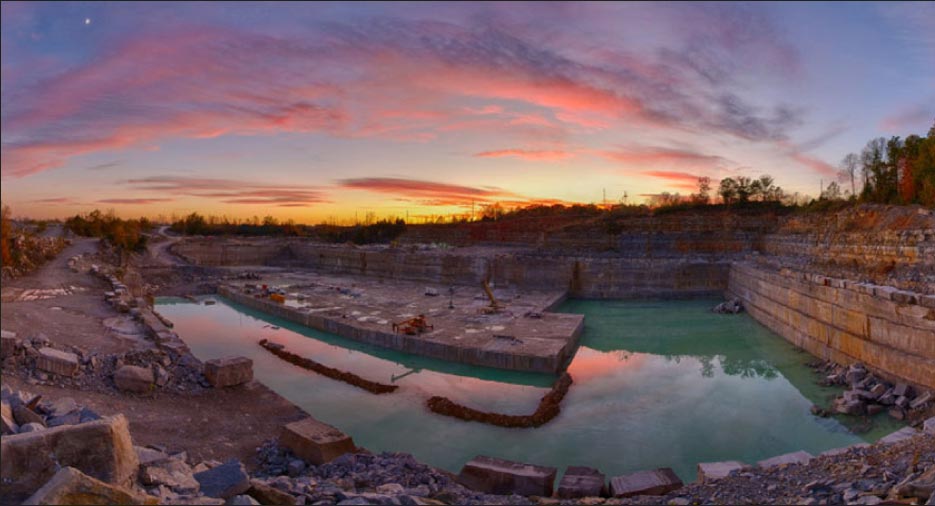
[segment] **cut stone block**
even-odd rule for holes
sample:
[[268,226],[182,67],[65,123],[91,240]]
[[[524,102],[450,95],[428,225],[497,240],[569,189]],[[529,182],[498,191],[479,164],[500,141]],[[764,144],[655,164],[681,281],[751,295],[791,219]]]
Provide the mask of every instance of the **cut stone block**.
[[122,414],[77,425],[65,425],[46,430],[7,436],[0,439],[0,488],[3,494],[31,494],[50,479],[60,467],[72,466],[90,476],[111,484],[123,486],[129,484],[137,474],[139,463],[130,435],[126,418]]
[[930,434],[935,435],[935,417],[928,418],[923,424],[923,431]]
[[223,464],[202,472],[196,473],[194,477],[200,485],[201,491],[204,495],[225,499],[242,494],[250,488],[250,480],[242,463],[236,460],[229,460]]
[[302,420],[288,424],[283,427],[280,442],[297,456],[315,465],[320,465],[328,462],[346,453],[354,452],[356,448],[351,437],[329,425],[309,417]]
[[5,435],[10,434],[14,434],[18,432],[18,425],[15,421],[11,406],[7,400],[3,399],[0,403],[0,434]]
[[697,481],[702,482],[727,477],[733,471],[745,468],[747,465],[739,461],[724,461],[720,462],[701,463],[697,464]]
[[556,495],[560,498],[568,498],[597,497],[602,495],[605,489],[605,475],[597,470],[589,467],[569,466],[559,484]]
[[209,383],[216,388],[234,386],[249,382],[253,380],[252,360],[244,357],[226,357],[228,358],[215,359],[207,361],[204,366],[204,374]]
[[153,374],[151,369],[130,365],[126,365],[118,369],[114,374],[114,381],[118,389],[131,392],[140,393],[148,393],[152,391],[153,387]]
[[0,359],[2,359],[14,355],[17,342],[16,333],[10,331],[2,330],[0,333]]
[[682,487],[683,483],[671,468],[661,468],[655,470],[638,472],[631,474],[614,477],[610,479],[611,496],[620,498],[638,495],[663,495]]
[[72,376],[78,371],[79,365],[79,360],[77,354],[62,351],[47,347],[43,347],[38,350],[39,354],[36,361],[36,367],[41,370],[52,373],[64,376]]
[[810,453],[803,451],[798,451],[796,452],[788,453],[760,461],[756,464],[761,468],[766,469],[782,465],[797,464],[806,464],[814,458]]
[[502,495],[515,494],[526,496],[534,496],[550,497],[553,492],[554,481],[558,470],[552,467],[539,466],[484,456],[477,456],[465,464],[458,477],[458,481],[463,485],[474,490],[492,494]]
[[913,400],[909,405],[910,409],[921,409],[930,402],[932,401],[932,392],[925,392]]
[[880,439],[878,443],[887,444],[891,444],[910,439],[921,432],[911,427],[904,427]]
[[94,504],[133,505],[155,505],[159,502],[158,498],[134,493],[130,491],[101,481],[87,475],[72,467],[65,467],[60,470],[44,485],[22,504],[29,505],[73,505]]

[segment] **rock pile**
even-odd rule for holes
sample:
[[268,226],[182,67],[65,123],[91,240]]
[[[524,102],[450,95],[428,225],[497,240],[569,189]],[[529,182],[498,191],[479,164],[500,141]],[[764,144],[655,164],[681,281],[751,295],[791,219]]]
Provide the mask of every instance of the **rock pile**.
[[832,409],[835,413],[858,416],[864,415],[872,416],[885,411],[895,420],[908,421],[921,419],[935,399],[930,391],[918,391],[910,385],[903,383],[893,384],[876,376],[867,370],[863,364],[857,363],[847,366],[824,362],[816,365],[816,369],[825,374],[823,385],[835,385],[849,387],[846,391],[834,401]]
[[[3,372],[20,375],[32,384],[65,386],[93,390],[111,390],[116,387],[121,390],[138,392],[168,389],[183,392],[198,391],[209,386],[202,373],[202,364],[189,353],[177,354],[170,350],[149,349],[113,354],[90,353],[78,347],[65,344],[53,343],[42,337],[21,340],[15,333],[4,331],[2,347]],[[152,388],[139,387],[140,382],[123,381],[132,370],[136,378],[142,377],[141,371],[126,368],[130,366],[150,371]]]
[[0,390],[0,398],[2,426],[2,435],[33,432],[63,425],[72,425],[100,419],[99,415],[89,408],[80,406],[71,398],[62,398],[55,401],[42,401],[42,397],[25,391],[14,391],[4,385]]
[[712,312],[720,314],[737,314],[743,312],[744,308],[742,302],[737,298],[732,298],[715,306],[712,310]]

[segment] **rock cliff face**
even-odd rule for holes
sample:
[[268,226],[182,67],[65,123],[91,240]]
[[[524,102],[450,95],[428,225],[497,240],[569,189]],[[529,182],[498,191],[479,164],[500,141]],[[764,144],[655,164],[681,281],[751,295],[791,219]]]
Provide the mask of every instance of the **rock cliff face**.
[[914,207],[857,206],[836,213],[742,216],[718,213],[637,216],[612,225],[598,219],[542,223],[495,222],[447,226],[410,227],[399,246],[351,247],[298,239],[187,239],[176,246],[176,252],[194,263],[204,265],[273,265],[309,268],[326,272],[450,284],[475,285],[484,278],[500,286],[524,289],[563,289],[575,297],[596,298],[687,297],[728,293],[739,298],[757,320],[813,354],[841,362],[863,361],[894,377],[935,388],[935,313],[930,296],[935,296],[935,211]]

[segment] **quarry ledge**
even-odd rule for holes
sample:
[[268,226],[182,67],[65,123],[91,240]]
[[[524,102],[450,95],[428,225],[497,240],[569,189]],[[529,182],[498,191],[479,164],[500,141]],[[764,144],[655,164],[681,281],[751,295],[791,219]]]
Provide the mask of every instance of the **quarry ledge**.
[[[217,294],[231,301],[298,324],[360,342],[417,355],[465,364],[518,371],[555,374],[562,371],[574,353],[583,328],[584,316],[547,312],[565,297],[560,294],[550,294],[537,300],[534,308],[523,313],[479,314],[473,307],[457,312],[420,307],[434,327],[423,333],[408,334],[394,329],[389,319],[361,317],[356,315],[412,308],[401,302],[405,296],[379,304],[369,301],[341,308],[336,306],[326,307],[321,308],[295,307],[247,292],[244,288],[229,284],[220,284]],[[467,328],[479,320],[488,325],[473,325],[481,328]],[[313,295],[305,299],[315,302]],[[432,302],[443,298],[434,296]]]

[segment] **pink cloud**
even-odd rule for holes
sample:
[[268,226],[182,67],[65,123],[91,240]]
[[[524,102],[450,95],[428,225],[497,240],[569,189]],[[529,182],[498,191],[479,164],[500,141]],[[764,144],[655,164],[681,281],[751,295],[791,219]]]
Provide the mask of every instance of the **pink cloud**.
[[722,164],[725,160],[721,156],[708,155],[685,149],[680,149],[657,147],[629,147],[616,150],[599,152],[601,155],[610,160],[627,164],[672,165],[714,166]]
[[146,204],[170,202],[174,201],[176,199],[168,198],[111,198],[109,199],[105,199],[97,200],[96,203],[107,204],[143,205]]
[[666,180],[668,186],[684,190],[695,190],[698,186],[698,180],[702,175],[673,171],[645,171],[641,174]]
[[[128,180],[127,185],[138,191],[151,191],[162,195],[187,196],[217,200],[226,204],[269,205],[283,207],[301,207],[330,202],[322,188],[297,185],[279,185],[237,180],[172,176],[156,176],[152,177]],[[146,199],[152,201],[158,201],[162,197]]]
[[531,161],[558,161],[567,159],[575,156],[571,152],[560,150],[541,150],[519,149],[502,149],[475,153],[473,157],[490,158],[494,158],[511,157]]

